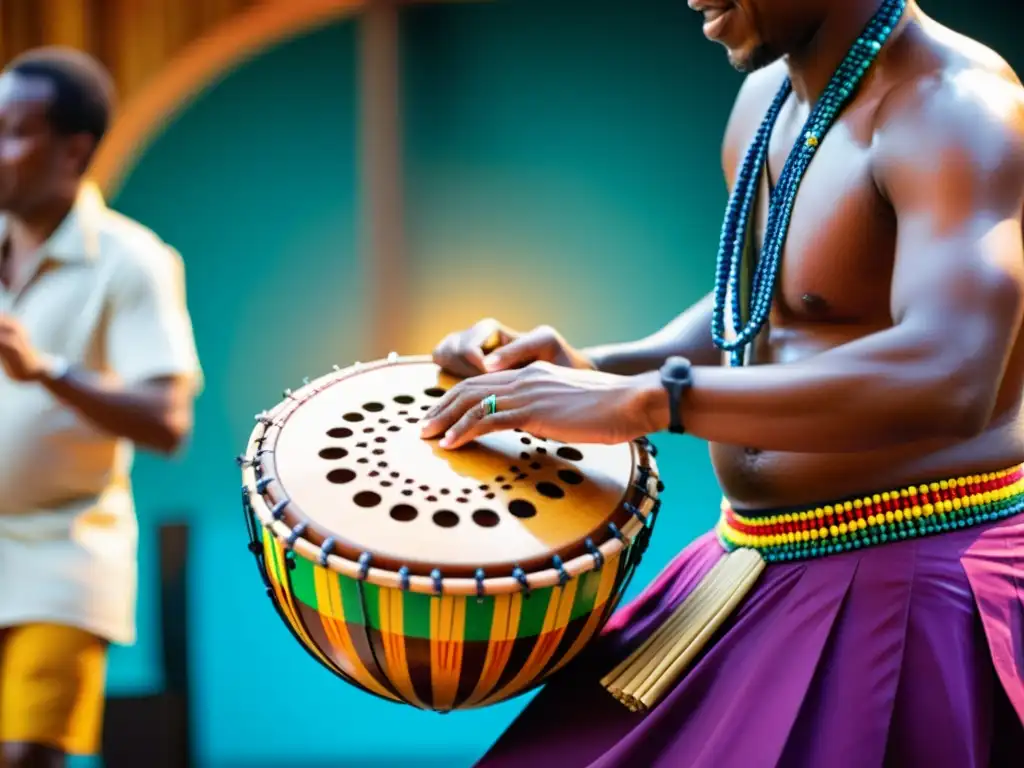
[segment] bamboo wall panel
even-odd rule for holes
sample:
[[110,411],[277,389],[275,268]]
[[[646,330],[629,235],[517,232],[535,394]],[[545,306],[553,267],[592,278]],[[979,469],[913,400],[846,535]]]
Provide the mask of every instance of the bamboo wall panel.
[[122,104],[136,94],[165,63],[190,42],[221,22],[259,2],[288,2],[288,0],[0,0],[0,62],[5,64],[21,52],[38,46],[56,44],[73,46],[94,55],[108,67],[114,77]]

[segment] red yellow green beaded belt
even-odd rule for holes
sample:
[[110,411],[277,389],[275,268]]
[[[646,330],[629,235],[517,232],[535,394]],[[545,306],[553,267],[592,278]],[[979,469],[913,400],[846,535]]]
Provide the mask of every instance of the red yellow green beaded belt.
[[918,538],[1004,519],[1024,511],[1024,465],[995,472],[949,479],[826,504],[812,509],[740,514],[724,502],[716,532],[727,550],[754,549],[769,563],[807,559],[908,539]]

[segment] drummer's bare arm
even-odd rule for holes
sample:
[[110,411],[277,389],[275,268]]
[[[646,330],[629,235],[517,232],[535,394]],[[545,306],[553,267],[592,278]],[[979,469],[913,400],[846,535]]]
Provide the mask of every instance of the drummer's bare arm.
[[[1024,108],[1018,93],[988,82],[979,86],[937,85],[928,93],[903,94],[906,100],[878,130],[874,143],[876,184],[896,212],[899,230],[891,293],[893,327],[795,363],[737,368],[695,367],[692,388],[684,400],[683,419],[689,433],[709,441],[783,451],[857,451],[923,439],[965,439],[987,428],[1024,312],[1024,254],[1021,217],[1024,206]],[[652,375],[644,375],[657,430],[667,426],[667,399]]]
[[714,303],[713,295],[709,294],[654,334],[634,342],[596,346],[583,349],[582,353],[593,362],[597,370],[624,375],[633,375],[659,369],[667,358],[676,355],[687,357],[695,364],[705,366],[714,366],[719,364],[721,353],[714,345],[711,334],[711,322]]
[[102,429],[153,451],[165,454],[174,453],[188,438],[192,429],[194,382],[186,376],[161,377],[126,386],[114,380],[72,369],[67,375],[57,379],[44,376],[39,381],[58,398]]

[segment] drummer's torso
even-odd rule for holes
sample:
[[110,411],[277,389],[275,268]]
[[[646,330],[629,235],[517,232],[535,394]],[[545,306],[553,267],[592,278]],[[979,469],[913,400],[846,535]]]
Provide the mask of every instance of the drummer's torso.
[[[793,212],[774,304],[768,325],[755,344],[752,364],[785,363],[806,358],[892,326],[890,299],[896,248],[896,217],[873,181],[871,163],[873,128],[878,105],[893,85],[872,80],[828,135],[805,176]],[[1020,427],[1024,381],[1024,342],[1019,340],[1007,366],[992,421],[983,433],[967,440],[919,442],[859,453],[805,454],[759,451],[749,446],[711,445],[712,464],[726,497],[737,507],[749,509],[799,505],[954,476],[1005,468],[1024,461],[1024,434]],[[725,150],[726,166],[732,175],[785,74],[776,65],[756,76],[740,100]],[[770,180],[775,183],[807,116],[806,105],[797,106],[791,97],[776,125],[769,151]],[[754,221],[756,242],[761,243],[767,211],[764,193]]]

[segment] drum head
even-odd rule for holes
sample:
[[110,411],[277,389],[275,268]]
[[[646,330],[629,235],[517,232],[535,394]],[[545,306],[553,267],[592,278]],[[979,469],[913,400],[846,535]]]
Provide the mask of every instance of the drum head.
[[567,445],[513,430],[488,435],[458,450],[446,450],[420,436],[419,420],[453,382],[430,361],[402,359],[390,363],[347,370],[311,385],[274,412],[274,426],[268,430],[261,458],[264,476],[275,478],[264,491],[271,506],[287,499],[283,520],[290,526],[308,523],[304,536],[320,546],[327,537],[334,539],[334,553],[353,559],[370,552],[375,567],[406,568],[414,575],[428,575],[435,567],[446,575],[471,575],[481,567],[489,577],[510,573],[516,567],[549,566],[553,554],[567,559],[587,551],[586,539],[598,545],[610,537],[608,522],[622,523],[630,518],[623,504],[633,480],[636,457],[634,445]]

